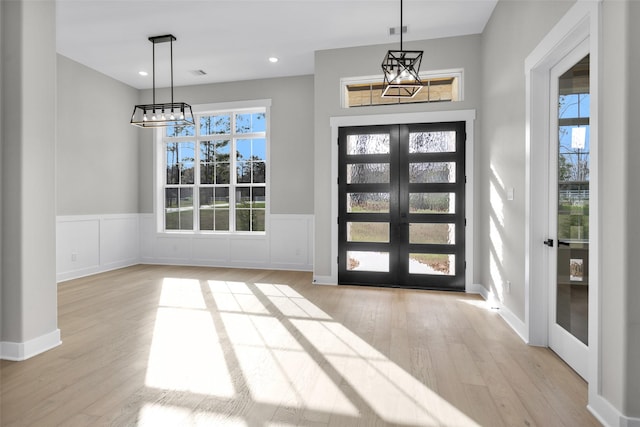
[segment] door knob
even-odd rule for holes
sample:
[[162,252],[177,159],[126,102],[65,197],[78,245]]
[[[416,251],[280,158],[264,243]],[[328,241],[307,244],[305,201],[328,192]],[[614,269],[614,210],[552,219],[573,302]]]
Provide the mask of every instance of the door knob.
[[553,247],[554,245],[554,240],[552,239],[548,239],[543,242],[546,246]]

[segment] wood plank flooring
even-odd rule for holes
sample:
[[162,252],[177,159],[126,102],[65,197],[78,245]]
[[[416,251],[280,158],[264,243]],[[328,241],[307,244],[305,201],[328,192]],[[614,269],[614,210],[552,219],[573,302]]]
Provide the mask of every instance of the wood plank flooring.
[[310,273],[278,271],[140,265],[59,284],[59,324],[64,344],[50,351],[23,362],[0,362],[1,395],[0,420],[1,426],[239,426],[260,427],[295,426],[599,426],[587,409],[587,384],[548,349],[527,346],[479,297],[465,294],[356,287],[312,286]]

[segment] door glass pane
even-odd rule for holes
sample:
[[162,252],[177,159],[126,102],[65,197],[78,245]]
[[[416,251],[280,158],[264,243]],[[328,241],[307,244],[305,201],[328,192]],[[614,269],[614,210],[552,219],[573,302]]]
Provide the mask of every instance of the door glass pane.
[[588,344],[588,297],[589,275],[588,263],[589,247],[589,205],[590,131],[589,126],[590,106],[589,83],[589,56],[586,56],[559,78],[558,117],[558,175],[557,264],[556,322],[585,344]]
[[356,271],[388,272],[389,272],[389,252],[383,252],[353,251],[347,251],[347,270]]
[[390,165],[387,163],[366,163],[364,164],[347,164],[347,183],[350,184],[384,183],[389,183],[390,174]]
[[455,244],[455,224],[449,223],[411,223],[409,231],[409,244]]
[[416,274],[443,275],[451,276],[455,276],[455,255],[451,254],[412,253],[409,253],[409,274]]
[[409,168],[409,183],[456,183],[456,162],[424,162],[422,163],[410,163]]
[[456,131],[438,131],[436,132],[416,132],[410,133],[409,148],[409,153],[429,153],[452,152],[456,151]]
[[455,213],[455,193],[410,193],[409,202],[409,212],[412,213],[440,214],[446,214]]
[[346,193],[347,201],[347,213],[389,213],[389,193]]
[[379,222],[347,222],[347,241],[352,242],[389,242],[389,223]]
[[361,135],[349,135],[347,138],[347,155],[379,154],[388,154],[390,151],[390,138],[389,134],[363,134]]

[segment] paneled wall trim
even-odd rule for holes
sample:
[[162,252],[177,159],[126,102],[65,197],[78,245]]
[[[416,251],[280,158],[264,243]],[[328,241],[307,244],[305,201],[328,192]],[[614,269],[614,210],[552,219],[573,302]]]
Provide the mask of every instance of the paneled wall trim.
[[57,281],[62,281],[115,269],[139,263],[140,256],[139,243],[139,214],[113,214],[107,215],[58,216],[56,228],[56,255]]
[[262,236],[218,234],[199,235],[172,233],[157,233],[154,214],[141,214],[140,219],[140,263],[183,265],[195,265],[223,267],[279,269],[312,271],[312,257],[313,215],[285,214],[270,215],[266,234]]
[[313,215],[270,215],[268,234],[261,236],[239,235],[200,235],[157,233],[154,214],[120,214],[114,215],[57,216],[57,233],[56,246],[57,278],[58,282],[141,263],[156,264],[278,269],[312,271],[312,257]]

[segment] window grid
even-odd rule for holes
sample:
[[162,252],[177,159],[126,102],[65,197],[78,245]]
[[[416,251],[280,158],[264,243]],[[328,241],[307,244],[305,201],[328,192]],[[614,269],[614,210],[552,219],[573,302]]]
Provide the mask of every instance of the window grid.
[[221,232],[229,233],[240,232],[265,232],[267,162],[266,109],[255,109],[196,114],[196,125],[182,128],[168,127],[163,138],[164,174],[163,190],[164,203],[163,222],[165,231]]

